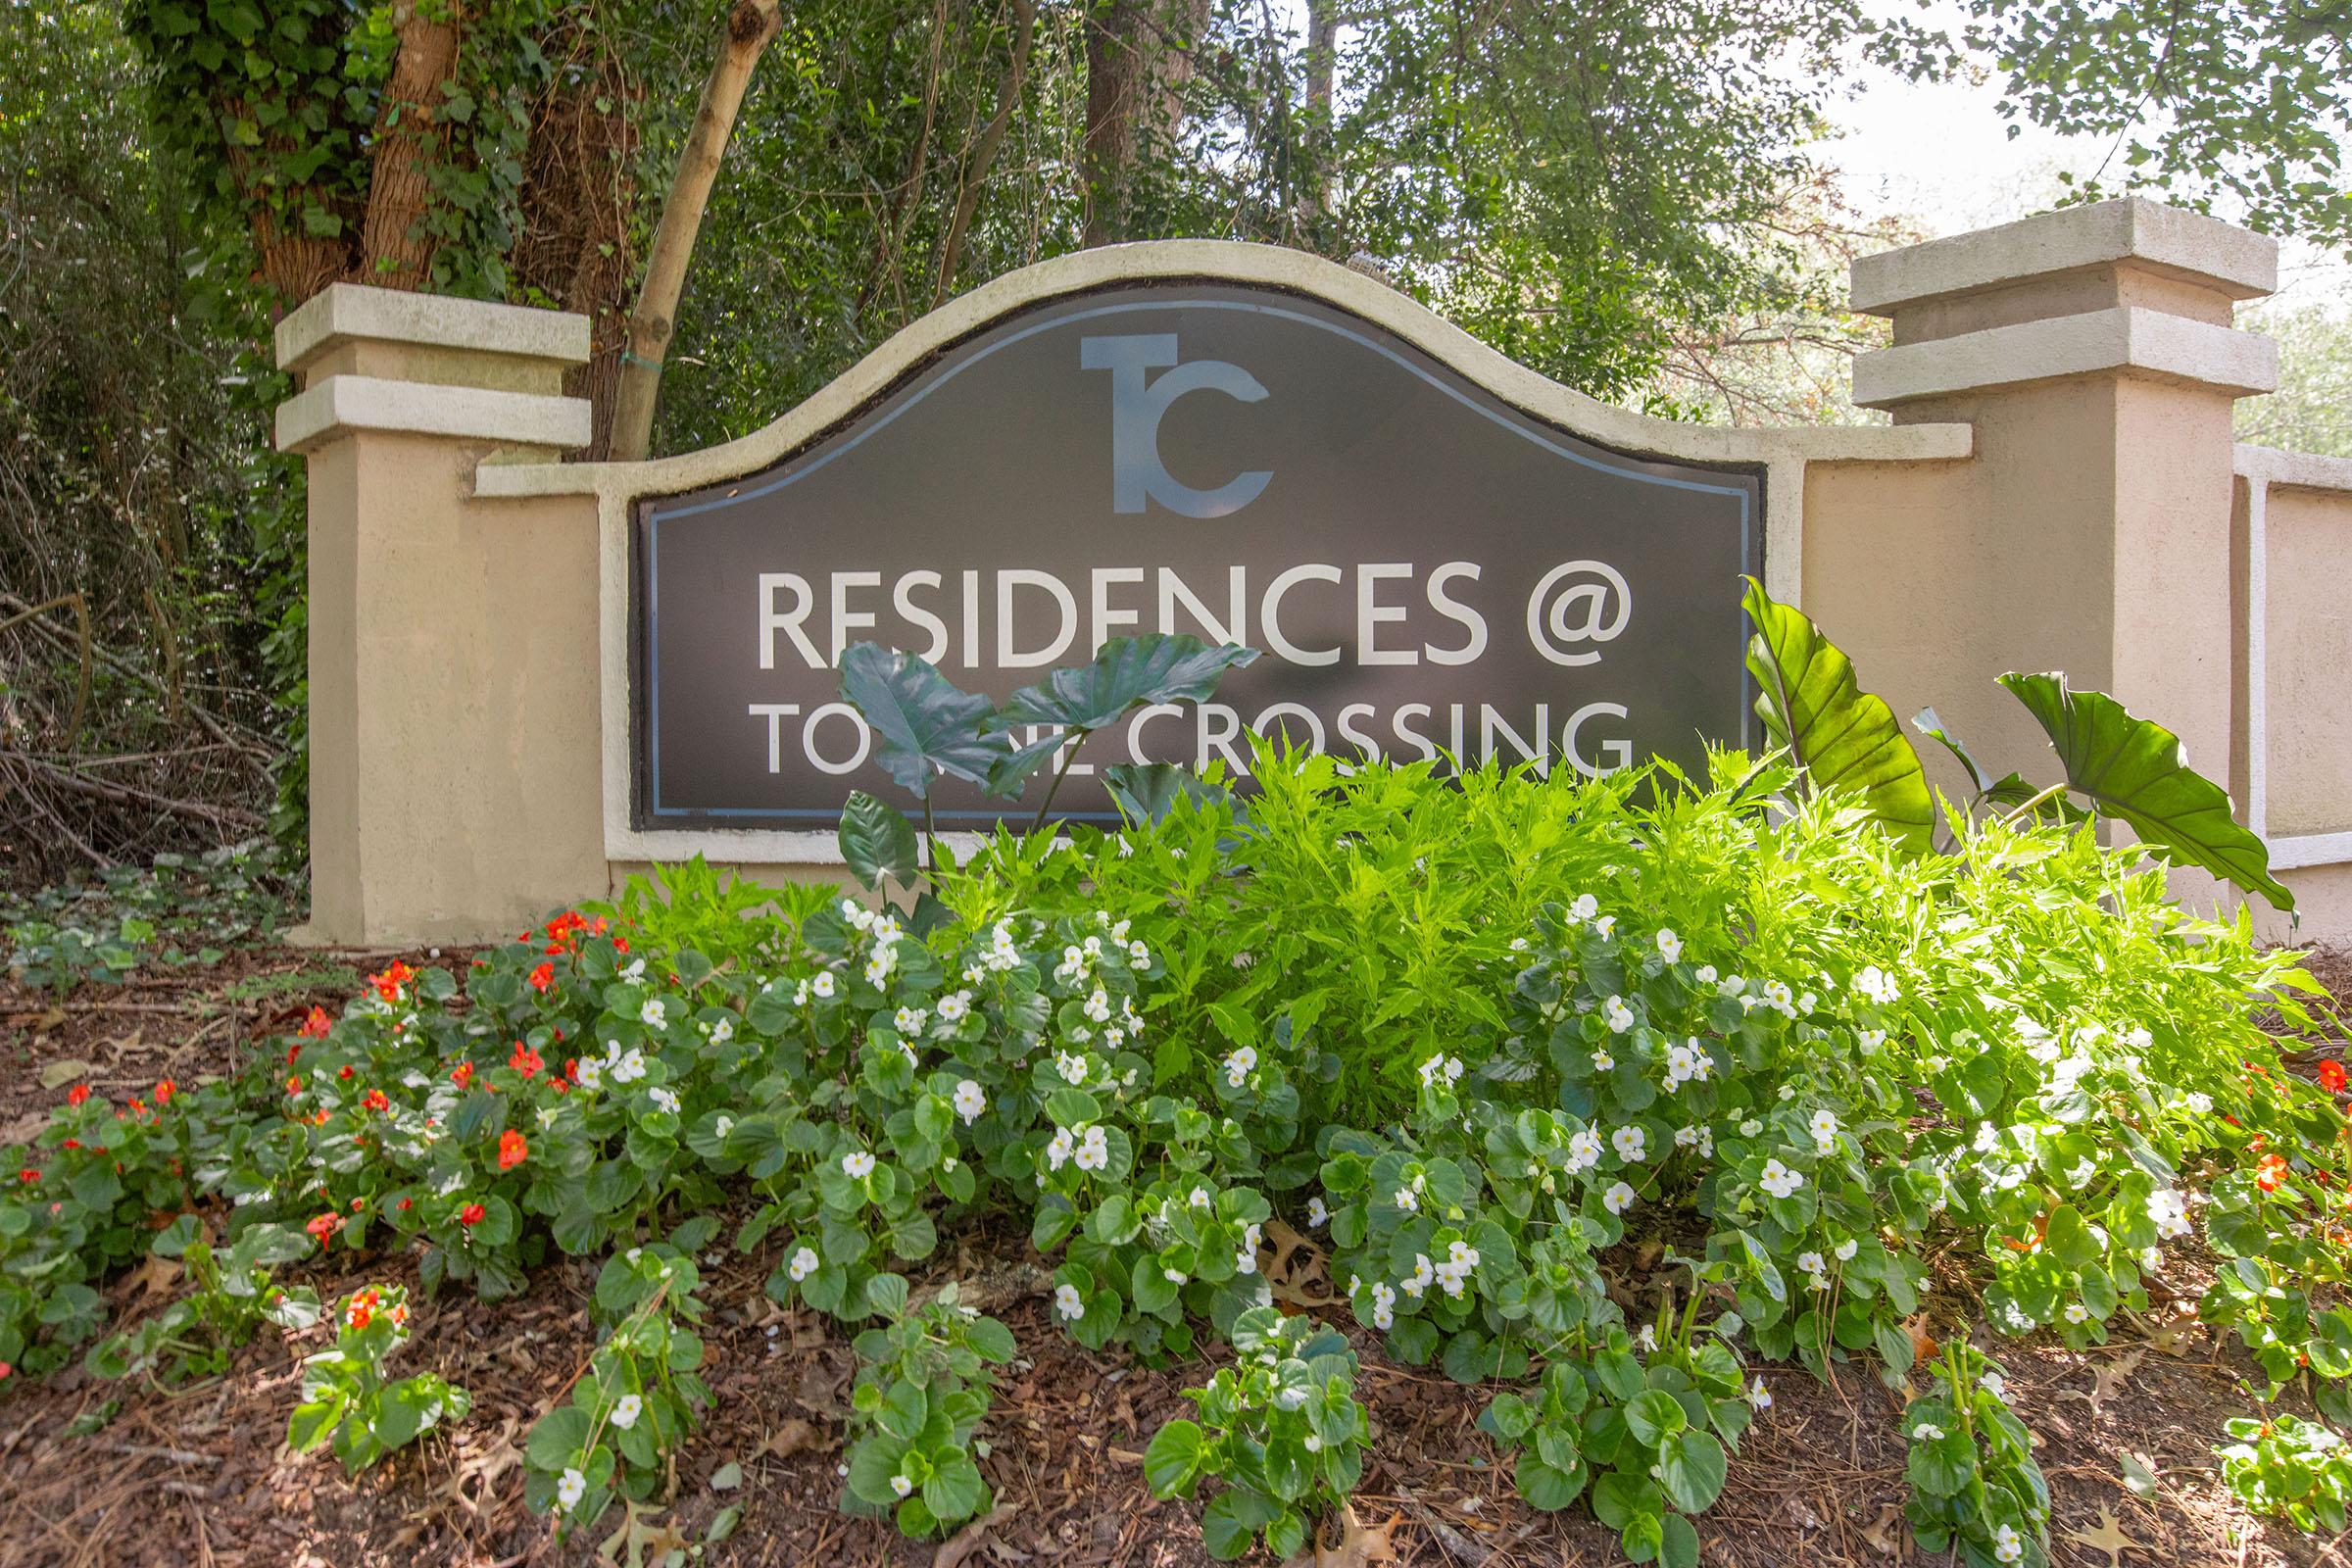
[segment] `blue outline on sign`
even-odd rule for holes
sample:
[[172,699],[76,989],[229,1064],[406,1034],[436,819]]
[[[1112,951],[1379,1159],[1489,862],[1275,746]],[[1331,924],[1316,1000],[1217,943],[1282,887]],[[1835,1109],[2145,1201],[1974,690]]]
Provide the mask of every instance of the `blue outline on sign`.
[[[1262,314],[1330,331],[1383,356],[1469,409],[1557,456],[1597,470],[1640,482],[1737,497],[1740,503],[1740,558],[1747,559],[1751,518],[1749,489],[1646,472],[1618,465],[1646,461],[1623,456],[1615,464],[1560,445],[1519,421],[1536,417],[1518,410],[1519,418],[1485,405],[1394,348],[1321,317],[1265,304],[1219,299],[1174,299],[1126,303],[1061,316],[1005,335],[951,367],[919,390],[815,461],[758,487],[668,510],[656,501],[647,508],[647,639],[648,755],[652,816],[698,818],[726,816],[838,818],[839,809],[760,808],[664,808],[661,803],[659,644],[659,524],[765,496],[822,468],[887,426],[970,367],[1004,349],[1039,333],[1104,317],[1148,311],[1223,310]],[[939,813],[948,820],[999,821],[1002,812],[959,811]],[[1118,812],[1070,812],[1064,820],[1122,821]],[[1741,705],[1741,744],[1749,741],[1749,711]],[[1742,627],[1738,640],[1742,659],[1748,639]]]

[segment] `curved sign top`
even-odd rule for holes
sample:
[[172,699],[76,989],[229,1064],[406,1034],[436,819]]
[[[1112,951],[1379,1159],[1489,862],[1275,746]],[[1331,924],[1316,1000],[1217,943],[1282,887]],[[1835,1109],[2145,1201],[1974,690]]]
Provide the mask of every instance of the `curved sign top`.
[[[1057,816],[1116,817],[1092,768],[1118,760],[1247,761],[1250,730],[1348,757],[1455,758],[1604,772],[1654,753],[1694,767],[1705,746],[1751,740],[1740,578],[1763,573],[1762,472],[1615,452],[1531,416],[1385,328],[1329,304],[1262,286],[1155,280],[1068,297],[1001,319],[947,349],[842,424],[765,470],[692,493],[639,501],[632,523],[634,823],[637,827],[824,828],[853,787],[894,796],[832,666],[847,644],[870,639],[928,657],[957,685],[1001,699],[1113,637],[1155,629],[1250,644],[1264,654],[1196,711],[1149,710],[1090,742],[1056,801]],[[936,796],[941,826],[983,827],[1027,810],[948,780]]]

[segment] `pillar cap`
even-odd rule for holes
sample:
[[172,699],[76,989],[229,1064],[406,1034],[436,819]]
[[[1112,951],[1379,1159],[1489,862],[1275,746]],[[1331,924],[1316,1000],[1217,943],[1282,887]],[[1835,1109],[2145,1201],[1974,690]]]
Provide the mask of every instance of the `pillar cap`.
[[591,321],[582,315],[339,282],[310,299],[278,322],[273,336],[279,368],[296,372],[335,347],[362,340],[452,349],[566,365],[586,364],[591,354]]
[[1891,317],[1899,308],[2128,262],[2209,288],[2230,300],[2252,299],[2276,292],[2278,245],[2275,239],[2212,218],[2131,196],[2040,215],[2006,224],[1857,259],[1850,268],[1850,301],[1855,312]]

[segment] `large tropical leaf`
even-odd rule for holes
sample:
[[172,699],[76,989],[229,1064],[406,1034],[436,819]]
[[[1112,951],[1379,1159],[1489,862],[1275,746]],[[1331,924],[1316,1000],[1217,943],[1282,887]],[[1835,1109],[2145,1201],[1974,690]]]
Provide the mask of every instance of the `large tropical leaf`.
[[854,791],[845,805],[837,837],[846,864],[863,887],[878,888],[886,875],[906,886],[915,881],[918,843],[911,823],[900,809],[862,791]]
[[1896,839],[1923,853],[1931,847],[1936,811],[1918,757],[1886,703],[1860,690],[1851,662],[1800,612],[1771,600],[1751,577],[1742,605],[1754,629],[1745,662],[1759,687],[1754,709],[1773,737],[1804,767],[1815,789],[1859,795]]
[[1179,763],[1115,763],[1102,768],[1103,781],[1114,802],[1133,823],[1156,823],[1169,813],[1179,799],[1189,799],[1198,804],[1223,799],[1227,793],[1221,786],[1210,784],[1192,769]]
[[[1948,730],[1932,706],[1912,717],[1912,726],[1941,744],[1968,773],[1977,794],[1971,804],[2017,808],[2045,794],[2015,770],[1996,778],[1980,764],[1965,744]],[[2083,820],[2090,814],[2061,797],[2049,797],[2036,802],[2034,811],[2070,821]]]
[[2189,767],[2180,737],[2158,723],[2134,716],[2112,697],[2093,691],[2073,691],[2059,673],[2009,673],[1999,682],[2024,704],[2047,733],[2071,787],[2088,799],[2099,813],[2130,825],[2140,840],[2178,861],[2198,866],[2245,890],[2260,893],[2280,911],[2294,908],[2293,895],[2271,874],[2264,841],[2235,820],[2228,792]]
[[1234,644],[1210,646],[1187,634],[1152,634],[1107,640],[1088,665],[1054,670],[1043,683],[1020,689],[990,724],[997,731],[1019,725],[1055,724],[1071,730],[1092,731],[1107,727],[1135,707],[1207,700],[1228,669],[1247,665],[1257,658],[1257,650]]
[[1004,744],[982,731],[992,706],[986,697],[960,692],[926,660],[862,641],[844,650],[841,662],[841,693],[871,724],[876,736],[875,760],[918,799],[927,799],[935,775],[941,771],[976,783],[986,783],[991,766],[1004,755]]

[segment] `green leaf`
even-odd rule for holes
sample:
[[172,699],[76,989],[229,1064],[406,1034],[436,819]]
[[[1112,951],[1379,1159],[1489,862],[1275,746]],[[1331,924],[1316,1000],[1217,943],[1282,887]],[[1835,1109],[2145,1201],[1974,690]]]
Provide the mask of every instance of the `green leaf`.
[[1936,810],[1917,755],[1885,701],[1860,691],[1850,660],[1802,612],[1771,600],[1752,577],[1742,604],[1755,629],[1745,662],[1759,688],[1755,710],[1777,742],[1788,749],[1818,790],[1858,794],[1887,830],[1905,845],[1923,852],[1931,846]]
[[1683,1431],[1687,1424],[1687,1416],[1681,1404],[1673,1396],[1659,1389],[1646,1389],[1627,1403],[1623,1412],[1628,1427],[1644,1446],[1657,1447],[1663,1440]]
[[915,879],[917,856],[916,833],[911,823],[900,809],[861,791],[853,791],[844,807],[837,839],[849,869],[866,889],[878,888],[885,877],[909,886]]
[[1202,701],[1212,695],[1226,670],[1247,665],[1257,658],[1257,650],[1233,644],[1210,646],[1190,635],[1153,633],[1107,640],[1087,665],[1054,670],[1043,683],[1018,690],[1004,710],[988,722],[992,731],[1029,724],[1049,724],[1089,731],[1104,728],[1135,707]]
[[1198,805],[1227,799],[1227,791],[1202,779],[1193,769],[1178,763],[1112,763],[1102,768],[1102,778],[1112,799],[1132,823],[1157,823],[1168,815],[1180,799],[1190,799]]
[[2267,848],[2259,837],[2235,821],[2228,792],[2188,767],[2180,738],[2158,723],[2136,717],[2105,693],[2071,691],[2061,673],[2001,675],[1999,682],[2025,705],[2047,733],[2071,787],[2087,798],[2099,813],[2128,824],[2143,843],[2264,897],[2278,910],[2293,910],[2293,896],[2270,873]]
[[1005,754],[1004,744],[983,734],[982,725],[992,709],[988,699],[959,691],[926,661],[862,641],[845,649],[840,663],[842,696],[859,710],[875,732],[875,760],[901,785],[919,799],[927,799],[935,775],[941,771],[974,783],[986,783],[990,767]]
[[[2014,808],[2032,800],[2040,791],[2014,770],[1996,779],[1984,769],[1963,743],[1946,729],[1933,707],[1923,709],[1911,720],[1913,727],[1940,743],[1964,767],[1976,792],[1974,804]],[[2068,818],[2080,818],[2083,813],[2067,802],[2052,800],[2042,808]]]
[[1717,1439],[1710,1433],[1692,1428],[1669,1436],[1660,1446],[1659,1481],[1668,1498],[1685,1513],[1699,1513],[1710,1507],[1724,1486],[1727,1469],[1726,1452]]
[[1147,1447],[1143,1461],[1145,1476],[1153,1495],[1164,1499],[1189,1493],[1199,1469],[1204,1446],[1203,1430],[1192,1420],[1180,1418],[1164,1423]]

